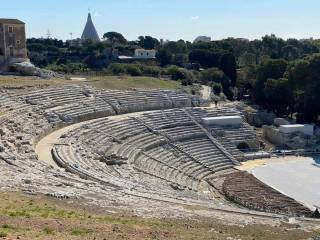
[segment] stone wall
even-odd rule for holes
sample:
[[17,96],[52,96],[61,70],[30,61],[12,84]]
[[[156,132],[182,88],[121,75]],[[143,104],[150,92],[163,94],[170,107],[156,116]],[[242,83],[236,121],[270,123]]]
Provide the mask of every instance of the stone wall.
[[2,22],[0,25],[0,71],[5,72],[9,70],[9,63],[16,63],[23,62],[27,60],[26,40],[25,25],[22,23],[10,23]]
[[271,126],[263,126],[263,137],[270,142],[276,145],[280,146],[285,145],[285,139],[282,133],[277,129]]
[[[1,56],[0,54],[0,64],[1,65],[3,64],[5,60],[4,56]],[[0,66],[0,72],[1,70],[1,66]]]
[[[13,56],[15,58],[19,58],[26,59],[27,57],[26,45],[26,41],[25,26],[22,24],[3,24],[3,26],[5,37],[5,56],[10,57],[10,47],[11,45],[14,49]],[[13,27],[14,28],[12,33],[9,32],[9,27]]]
[[4,25],[0,24],[0,65],[4,62],[5,58],[4,54],[5,56],[4,37],[3,26]]
[[264,125],[271,125],[274,123],[274,119],[276,118],[275,114],[260,110],[255,110],[257,111],[251,111],[245,112],[245,117],[248,123],[256,127],[261,127]]
[[286,134],[281,132],[276,128],[272,126],[263,126],[263,137],[270,142],[278,146],[285,146],[294,150],[307,148],[305,147],[310,146],[314,146],[317,142],[317,137],[315,136],[309,136],[299,132],[297,132],[290,134]]

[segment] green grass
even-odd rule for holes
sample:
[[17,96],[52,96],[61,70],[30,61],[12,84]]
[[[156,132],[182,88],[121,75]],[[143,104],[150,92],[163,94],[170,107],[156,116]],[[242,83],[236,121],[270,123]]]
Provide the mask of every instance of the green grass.
[[5,237],[7,237],[10,231],[11,232],[16,229],[11,225],[7,224],[4,224],[0,226],[0,238]]
[[42,86],[57,85],[64,82],[60,79],[56,79],[51,81],[35,78],[37,77],[21,76],[12,76],[8,75],[10,76],[0,76],[0,86],[12,86],[16,87],[31,86]]
[[13,233],[21,229],[18,228],[13,226],[14,225],[6,224],[2,224],[0,227],[0,238],[2,237],[6,237],[11,233]]
[[27,86],[40,87],[61,86],[73,84],[80,85],[90,85],[97,88],[102,89],[113,89],[126,90],[134,88],[151,89],[163,89],[174,90],[179,89],[182,87],[180,82],[176,81],[159,79],[158,78],[148,77],[114,76],[104,76],[90,77],[84,76],[88,81],[74,81],[62,79],[58,79],[44,80],[33,77],[9,76],[0,76],[0,86],[26,87]]
[[51,218],[73,219],[81,220],[82,219],[86,219],[87,216],[83,214],[77,213],[73,211],[68,211],[61,209],[57,209],[56,207],[52,207],[47,205],[41,206],[37,206],[30,203],[26,205],[17,209],[17,206],[13,205],[7,206],[2,212],[2,214],[7,216],[14,217],[24,217],[28,218],[32,217]]
[[81,236],[93,233],[93,230],[89,229],[80,228],[76,228],[72,230],[70,234],[76,236]]
[[10,210],[5,213],[11,217],[24,217],[29,218],[31,217],[31,213],[30,215],[29,211],[25,210]]
[[15,228],[11,225],[7,224],[3,224],[1,227],[3,229],[9,229],[13,230]]
[[46,226],[43,230],[44,234],[49,235],[54,235],[55,233],[54,229],[47,227]]
[[140,77],[120,76],[105,76],[101,77],[97,77],[87,78],[91,81],[86,82],[89,84],[98,88],[103,89],[130,89],[134,88],[153,89],[166,89],[173,90],[181,88],[181,83],[177,81],[165,80],[149,77]]
[[[173,226],[169,223],[154,221],[147,221],[143,219],[139,219],[134,217],[124,217],[108,215],[92,215],[71,210],[67,210],[48,205],[48,204],[41,205],[35,204],[31,201],[28,201],[23,204],[18,204],[14,202],[8,204],[5,208],[0,211],[0,214],[14,218],[30,218],[55,219],[59,219],[81,221],[85,221],[89,220],[105,224],[114,224],[128,226],[154,227],[166,228],[170,228]],[[6,227],[2,225],[2,229],[11,229],[9,225]],[[47,228],[42,231],[46,232]]]
[[106,213],[100,209],[83,208],[75,202],[68,204],[59,200],[52,199],[42,196],[28,196],[18,193],[0,193],[0,214],[6,222],[2,222],[0,226],[0,238],[7,237],[15,239],[17,235],[22,236],[23,239],[35,239],[33,240],[48,239],[62,240],[103,239],[105,238],[118,240],[123,239],[134,239],[138,240],[147,239],[184,239],[188,240],[195,239],[226,239],[229,237],[236,239],[262,239],[266,240],[285,239],[311,239],[311,237],[319,235],[317,231],[304,232],[299,229],[287,231],[287,226],[278,226],[275,228],[268,225],[256,225],[236,226],[222,223],[218,219],[193,221],[185,219],[170,220],[166,219],[155,219],[143,218],[126,213],[116,214]]

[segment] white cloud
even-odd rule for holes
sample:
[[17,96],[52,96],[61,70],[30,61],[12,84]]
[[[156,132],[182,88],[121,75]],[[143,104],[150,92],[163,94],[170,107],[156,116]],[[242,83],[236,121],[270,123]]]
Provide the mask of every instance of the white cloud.
[[193,16],[190,18],[192,21],[196,21],[200,19],[200,17],[198,16]]

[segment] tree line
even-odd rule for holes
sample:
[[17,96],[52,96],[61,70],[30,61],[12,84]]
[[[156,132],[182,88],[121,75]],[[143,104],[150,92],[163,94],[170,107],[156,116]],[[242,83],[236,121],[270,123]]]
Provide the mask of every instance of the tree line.
[[273,111],[279,115],[290,116],[296,115],[297,122],[306,123],[317,122],[320,111],[320,54],[312,54],[296,61],[290,62],[283,59],[270,59],[265,61],[256,68],[256,80],[250,83],[248,88],[252,96],[254,101],[268,110]]
[[[320,82],[319,75],[320,41],[312,39],[299,40],[295,39],[289,39],[285,40],[272,35],[265,36],[261,39],[254,40],[231,38],[215,41],[194,43],[182,40],[164,42],[150,36],[140,36],[136,41],[128,41],[122,34],[115,32],[108,32],[103,35],[104,41],[98,43],[87,41],[80,45],[76,45],[56,39],[28,39],[27,44],[30,60],[38,66],[50,68],[54,70],[69,73],[91,71],[104,71],[111,74],[127,74],[135,76],[145,75],[152,76],[168,75],[174,80],[179,80],[185,85],[191,85],[195,83],[205,84],[211,86],[216,94],[224,93],[230,100],[241,99],[245,96],[251,97],[254,102],[280,115],[292,115],[296,113],[297,118],[302,122],[317,121],[320,109],[317,105],[319,94],[317,94]],[[155,61],[124,63],[119,63],[117,55],[133,55],[136,48],[157,49],[157,55]]]

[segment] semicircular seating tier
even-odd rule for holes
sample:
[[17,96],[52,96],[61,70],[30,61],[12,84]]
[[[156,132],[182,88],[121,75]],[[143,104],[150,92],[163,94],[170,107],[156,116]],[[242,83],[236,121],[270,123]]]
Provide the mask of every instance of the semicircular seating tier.
[[101,91],[88,87],[81,87],[69,86],[61,88],[53,88],[34,91],[26,95],[22,95],[23,99],[29,104],[38,106],[45,111],[50,117],[50,121],[55,121],[58,119],[69,123],[82,121],[86,119],[90,119],[118,114],[151,110],[199,106],[203,105],[204,103],[200,98],[175,91],[165,90],[142,90],[138,89],[130,91],[108,90],[101,90]]
[[[96,197],[95,201],[106,198],[110,202],[121,201],[126,204],[139,203],[141,199],[155,200],[163,202],[185,203],[206,206],[211,206],[215,202],[217,206],[227,206],[234,209],[238,207],[225,199],[217,189],[223,185],[224,179],[238,171],[233,168],[244,159],[244,154],[237,149],[238,143],[257,140],[254,129],[243,120],[239,126],[207,126],[202,124],[202,118],[225,116],[242,116],[241,112],[231,107],[205,108],[206,103],[197,97],[180,92],[161,90],[142,90],[138,89],[129,91],[102,90],[81,86],[67,86],[54,88],[38,89],[21,94],[9,89],[0,89],[0,173],[2,177],[0,185],[12,189],[27,189],[32,192],[41,192],[51,195]],[[80,122],[72,130],[62,135],[52,150],[53,157],[62,168],[57,169],[40,160],[35,151],[36,145],[42,138],[58,129]],[[233,196],[238,193],[232,189],[228,192]]]
[[[196,191],[200,189],[207,189],[214,185],[213,181],[219,173],[229,173],[238,162],[237,158],[240,153],[229,152],[231,147],[235,148],[235,145],[230,144],[226,147],[210,135],[209,129],[202,127],[200,119],[204,117],[228,114],[241,114],[237,111],[231,108],[212,110],[189,108],[187,109],[175,109],[149,112],[135,117],[126,117],[118,119],[101,118],[72,131],[62,137],[60,143],[54,147],[54,155],[59,164],[70,171],[91,178],[99,176],[98,181],[110,181],[109,176],[112,172],[124,179],[136,172],[141,172],[165,181],[169,184]],[[234,134],[243,140],[255,137],[253,130],[244,123],[238,130],[232,129],[229,134]],[[106,175],[96,174],[103,169],[107,171]]]
[[[50,133],[60,128],[74,123],[97,118],[132,112],[181,107],[199,106],[203,103],[199,98],[182,93],[171,91],[159,90],[105,91],[87,87],[73,86],[68,86],[61,88],[36,89],[25,94],[18,94],[14,91],[0,89],[0,168],[3,172],[2,177],[2,184],[15,188],[26,188],[51,194],[53,189],[61,189],[71,195],[80,194],[85,189],[93,194],[98,190],[106,192],[110,189],[116,189],[120,191],[114,191],[109,195],[120,197],[126,195],[147,198],[154,198],[167,201],[171,201],[186,197],[188,202],[198,202],[200,198],[195,192],[177,191],[170,186],[158,183],[165,180],[158,179],[153,185],[154,177],[141,173],[132,176],[135,180],[127,180],[116,172],[121,171],[114,167],[109,174],[114,179],[107,179],[107,172],[100,170],[93,172],[99,165],[81,172],[82,176],[89,176],[96,175],[92,178],[88,177],[82,181],[78,179],[79,171],[76,176],[72,171],[65,172],[53,168],[39,160],[34,148],[39,140]],[[71,156],[80,156],[74,152],[70,152]],[[31,181],[24,182],[25,178],[35,180]],[[148,182],[148,185],[144,184],[141,178]]]

